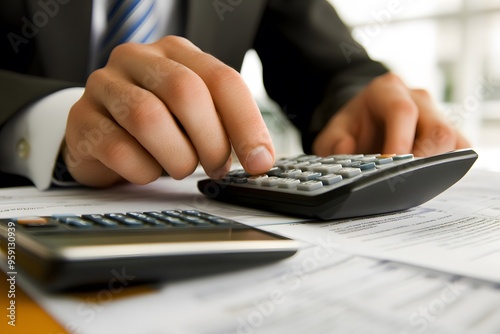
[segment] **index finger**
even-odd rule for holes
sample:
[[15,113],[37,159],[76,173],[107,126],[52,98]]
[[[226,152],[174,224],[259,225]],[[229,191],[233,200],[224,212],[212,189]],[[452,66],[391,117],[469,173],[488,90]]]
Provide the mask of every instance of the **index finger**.
[[171,59],[191,69],[202,78],[209,90],[215,106],[236,153],[244,168],[252,174],[262,173],[268,171],[274,163],[274,150],[271,137],[257,105],[250,91],[237,71],[226,65],[214,57],[202,51],[186,39],[175,37],[177,38],[166,38],[159,41],[165,54]]
[[418,118],[418,108],[410,95],[409,91],[399,78],[394,75],[389,74],[377,79],[373,84],[368,100],[368,106],[381,120],[384,125],[384,136],[383,153],[408,153],[412,151]]

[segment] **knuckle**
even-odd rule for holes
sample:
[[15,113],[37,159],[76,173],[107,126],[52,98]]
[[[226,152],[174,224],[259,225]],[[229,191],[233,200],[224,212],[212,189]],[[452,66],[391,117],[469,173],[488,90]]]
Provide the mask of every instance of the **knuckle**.
[[148,130],[151,125],[161,123],[165,120],[166,111],[165,107],[162,103],[158,101],[145,100],[140,103],[137,103],[132,106],[127,123],[135,127],[138,132],[142,133]]
[[115,141],[108,141],[106,145],[102,148],[102,154],[108,158],[110,162],[111,161],[118,163],[126,162],[132,153],[131,149],[125,142],[120,140]]
[[193,155],[185,155],[181,161],[178,161],[173,165],[166,169],[169,175],[173,178],[177,180],[183,179],[188,176],[192,174],[196,169],[198,165],[198,158]]
[[68,121],[69,125],[75,124],[79,124],[78,120],[80,116],[85,109],[85,107],[86,103],[82,101],[85,97],[85,93],[84,96],[74,103],[70,109],[68,116]]
[[120,59],[124,57],[129,57],[136,52],[136,50],[138,46],[138,44],[132,43],[122,43],[115,47],[111,52],[109,58],[109,62],[112,63],[117,59]]
[[403,83],[400,77],[396,74],[392,72],[388,72],[388,73],[382,75],[377,78],[378,80],[393,84],[401,84]]
[[162,43],[168,46],[175,46],[180,44],[181,43],[185,43],[185,39],[182,37],[173,35],[169,35],[167,36],[166,36],[161,39],[161,43]]
[[435,126],[432,133],[432,137],[435,142],[439,144],[448,142],[454,139],[455,135],[453,129],[452,129],[448,126],[444,124],[440,124],[440,125]]
[[108,110],[119,123],[129,123],[134,121],[136,116],[135,115],[142,110],[147,110],[151,107],[152,101],[148,98],[147,94],[144,90],[137,86],[125,83],[120,83],[110,80],[104,85],[104,90],[109,98],[107,105]]
[[175,72],[175,77],[169,83],[170,85],[169,90],[172,95],[181,100],[189,100],[193,98],[193,96],[205,96],[208,90],[203,80],[196,74],[188,69],[181,66],[177,66],[177,70]]
[[108,70],[105,68],[101,68],[92,72],[88,77],[87,81],[86,88],[98,87],[99,86],[104,82],[110,81],[109,78]]
[[427,90],[423,89],[412,89],[412,94],[414,94],[417,98],[425,100],[429,100],[431,99],[431,95],[430,94]]
[[405,114],[408,116],[414,117],[418,117],[418,109],[416,105],[410,100],[403,99],[399,99],[390,103],[390,109],[394,112],[398,113],[399,114]]
[[237,71],[230,67],[225,65],[220,66],[214,66],[211,70],[209,74],[210,80],[219,90],[226,90],[235,87],[242,86],[243,80],[240,75]]
[[122,95],[124,87],[116,81],[111,79],[108,77],[103,77],[102,79],[103,84],[102,88],[105,95],[106,96],[108,96],[117,97]]
[[187,47],[194,47],[196,48],[194,44],[184,37],[172,35],[168,35],[160,39],[157,43],[168,53],[168,50],[183,49]]

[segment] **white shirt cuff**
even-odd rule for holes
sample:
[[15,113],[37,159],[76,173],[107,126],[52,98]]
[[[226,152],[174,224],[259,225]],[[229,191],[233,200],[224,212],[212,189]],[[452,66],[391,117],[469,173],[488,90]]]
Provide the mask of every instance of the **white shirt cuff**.
[[62,90],[45,97],[29,106],[24,111],[17,114],[5,124],[0,134],[0,162],[2,160],[1,171],[24,176],[31,180],[39,190],[44,190],[50,187],[52,180],[53,172],[59,152],[65,133],[67,117],[72,106],[83,94],[84,88],[76,87]]

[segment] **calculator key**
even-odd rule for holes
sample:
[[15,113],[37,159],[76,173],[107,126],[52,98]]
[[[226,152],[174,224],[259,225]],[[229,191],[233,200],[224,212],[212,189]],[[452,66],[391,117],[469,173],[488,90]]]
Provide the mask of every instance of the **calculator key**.
[[296,188],[299,183],[300,185],[300,180],[293,178],[282,178],[278,183],[278,187],[281,188],[285,188],[289,189]]
[[259,185],[261,184],[262,180],[268,178],[269,176],[265,174],[261,174],[263,175],[259,175],[251,176],[247,178],[247,182],[250,184]]
[[366,156],[358,160],[359,161],[366,163],[373,162],[377,160],[378,159],[374,156]]
[[377,157],[377,159],[373,162],[378,165],[383,165],[388,164],[392,162],[394,162],[393,161],[392,157],[380,157],[382,158]]
[[128,212],[127,215],[133,217],[142,221],[148,224],[153,225],[159,226],[160,225],[165,225],[162,221],[153,217],[152,217],[140,212]]
[[277,186],[278,182],[282,179],[281,178],[274,176],[273,176],[266,178],[261,181],[261,185],[264,186],[270,187]]
[[197,217],[203,219],[205,223],[212,223],[216,225],[233,224],[233,221],[220,217],[196,210],[183,210],[182,212],[185,216],[186,217],[192,216],[193,217]]
[[186,215],[183,219],[187,222],[193,225],[202,227],[207,227],[211,226],[210,222],[205,219],[201,217],[196,216],[192,216]]
[[321,176],[321,173],[315,172],[304,172],[296,175],[295,178],[299,179],[301,181],[305,181],[314,180]]
[[403,154],[399,155],[396,155],[392,157],[394,161],[398,161],[402,160],[413,159],[414,157],[414,155],[412,154]]
[[196,210],[184,210],[180,211],[183,216],[194,216],[206,218],[211,216],[210,215],[206,213]]
[[354,160],[358,160],[364,157],[364,155],[362,154],[351,154],[346,156],[348,156],[348,159],[350,159],[354,161]]
[[233,178],[232,182],[236,183],[237,184],[243,184],[248,182],[246,177],[235,177],[237,178]]
[[334,158],[336,160],[343,160],[350,159],[350,155],[342,154],[339,154],[335,155],[331,155],[327,157],[330,158]]
[[241,169],[234,169],[236,170],[229,171],[227,174],[227,176],[234,177],[244,177],[248,176],[247,172],[245,170]]
[[283,163],[281,163],[277,165],[276,166],[284,170],[294,169],[295,168],[294,165],[298,163],[296,160],[290,160],[290,161]]
[[166,216],[169,218],[165,218],[165,222],[175,227],[187,227],[190,225],[183,219],[174,217],[170,217]]
[[275,162],[274,167],[277,167],[282,169],[286,169],[285,166],[290,163],[290,159],[279,159],[279,160]]
[[166,214],[163,212],[170,212],[168,211],[159,212],[153,211],[151,212],[146,212],[146,214],[156,218],[170,225],[177,227],[185,227],[189,226],[186,221],[182,219],[182,213],[181,215],[177,217]]
[[322,182],[325,185],[331,185],[339,182],[343,179],[341,175],[335,174],[327,174],[318,178],[317,180]]
[[117,221],[107,218],[100,214],[90,214],[88,215],[82,215],[82,218],[92,221],[98,225],[105,227],[115,227],[119,225]]
[[341,164],[343,168],[344,167],[350,167],[352,163],[352,160],[350,159],[341,159],[343,160],[338,160],[334,161],[338,164]]
[[346,167],[336,171],[335,173],[340,175],[344,178],[351,178],[360,174],[361,174],[361,169],[357,168]]
[[57,227],[57,223],[51,222],[48,218],[44,217],[22,217],[24,218],[20,218],[16,219],[17,224],[27,227]]
[[284,171],[281,168],[277,167],[273,167],[267,172],[265,173],[269,176],[278,176]]
[[115,220],[125,225],[130,226],[140,226],[145,224],[141,221],[141,220],[118,213],[111,213],[109,214],[105,214],[104,216],[111,219]]
[[315,170],[313,171],[318,172],[324,174],[331,174],[338,170],[342,168],[342,165],[340,164],[324,164],[313,169]]
[[303,169],[301,168],[306,167],[310,165],[311,163],[308,161],[304,161],[306,162],[299,162],[292,164],[291,163],[289,167],[292,167],[294,169]]
[[313,180],[311,181],[301,182],[297,187],[298,190],[311,191],[319,189],[323,187],[323,183],[321,181]]
[[65,222],[66,219],[71,218],[79,218],[80,216],[73,214],[55,214],[51,216],[59,222]]
[[374,169],[376,166],[377,165],[373,162],[369,162],[367,163],[359,161],[355,161],[351,166],[353,168],[358,168],[362,170],[363,171]]
[[288,170],[280,174],[280,177],[285,178],[295,178],[298,174],[302,173],[302,170],[298,169],[290,169],[292,170]]
[[225,175],[227,176],[222,177],[221,180],[226,183],[229,183],[234,182],[234,177],[232,177]]
[[92,222],[79,217],[68,217],[68,218],[64,220],[64,223],[70,226],[81,228],[88,228],[94,226],[94,225]]
[[165,210],[161,212],[164,214],[173,217],[178,217],[182,218],[184,214],[181,211],[177,210]]
[[322,164],[318,162],[311,162],[310,164],[306,166],[301,168],[302,170],[307,171],[314,171],[315,168],[322,166]]
[[234,225],[234,221],[225,218],[214,216],[210,217],[207,217],[208,220],[215,225],[222,226]]
[[307,161],[312,162],[320,160],[321,158],[315,155],[302,155],[304,156],[299,156],[297,159],[298,162],[302,162]]

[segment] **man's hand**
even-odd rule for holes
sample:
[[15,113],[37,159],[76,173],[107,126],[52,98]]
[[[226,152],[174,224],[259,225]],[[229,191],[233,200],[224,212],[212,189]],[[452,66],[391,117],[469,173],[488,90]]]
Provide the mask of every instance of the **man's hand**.
[[398,154],[411,152],[416,156],[428,156],[470,146],[467,140],[441,117],[427,92],[423,90],[410,89],[405,86],[401,79],[392,73],[388,73],[375,79],[362,91],[333,116],[316,139],[313,145],[313,152],[319,155],[326,155],[344,153],[393,153]]
[[72,108],[68,118],[64,158],[71,174],[79,183],[91,186],[107,186],[124,179],[137,184],[145,184],[158,178],[164,170],[174,178],[181,179],[191,174],[200,162],[209,177],[220,178],[229,170],[231,162],[231,145],[245,169],[252,174],[265,172],[272,167],[274,160],[274,150],[270,136],[256,104],[249,90],[238,73],[212,56],[203,52],[184,38],[168,36],[153,44],[143,45],[128,43],[114,49],[106,66],[92,73],[89,78],[83,96]]

